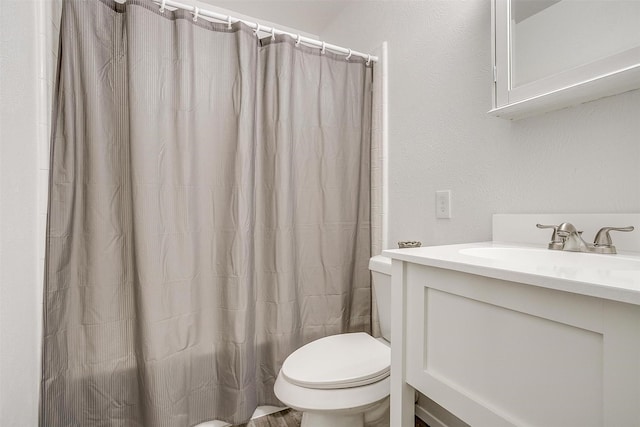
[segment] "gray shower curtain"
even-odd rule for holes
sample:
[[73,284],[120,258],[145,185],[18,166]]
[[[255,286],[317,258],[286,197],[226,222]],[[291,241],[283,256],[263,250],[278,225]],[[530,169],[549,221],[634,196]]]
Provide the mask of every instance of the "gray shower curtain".
[[279,404],[271,388],[285,356],[308,341],[330,334],[370,329],[370,287],[367,266],[370,251],[369,188],[372,68],[363,61],[297,45],[289,36],[260,42],[246,25],[193,21],[189,11],[162,12],[149,0],[128,0],[125,6],[110,0],[66,0],[63,7],[52,150],[45,286],[41,426],[191,426],[213,418],[235,423],[247,421],[257,404]]

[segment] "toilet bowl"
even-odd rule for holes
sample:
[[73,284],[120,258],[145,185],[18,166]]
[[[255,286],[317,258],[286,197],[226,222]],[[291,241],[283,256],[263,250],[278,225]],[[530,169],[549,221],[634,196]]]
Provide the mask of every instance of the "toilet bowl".
[[389,425],[388,414],[390,382],[389,374],[390,368],[390,305],[390,278],[391,262],[389,258],[378,256],[370,260],[369,267],[372,272],[373,288],[377,298],[381,330],[383,337],[377,339],[365,333],[354,333],[335,335],[316,340],[298,349],[285,360],[275,383],[274,390],[277,397],[286,405],[304,413],[301,427],[361,427],[365,425],[380,427]]

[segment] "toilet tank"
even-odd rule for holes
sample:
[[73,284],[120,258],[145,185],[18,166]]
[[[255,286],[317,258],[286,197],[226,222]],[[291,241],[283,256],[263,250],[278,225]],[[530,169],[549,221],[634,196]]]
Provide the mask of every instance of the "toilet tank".
[[380,326],[381,331],[383,338],[390,342],[391,340],[391,322],[390,318],[391,314],[391,259],[380,255],[370,258],[369,266],[372,276],[372,284],[376,299]]

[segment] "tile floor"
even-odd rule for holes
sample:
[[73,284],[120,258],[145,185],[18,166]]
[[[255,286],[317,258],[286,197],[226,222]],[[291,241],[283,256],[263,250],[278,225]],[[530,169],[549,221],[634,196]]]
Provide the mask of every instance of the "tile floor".
[[[248,423],[237,426],[238,427],[300,427],[302,413],[289,409],[286,410],[252,420]],[[415,427],[429,427],[425,422],[416,417]]]

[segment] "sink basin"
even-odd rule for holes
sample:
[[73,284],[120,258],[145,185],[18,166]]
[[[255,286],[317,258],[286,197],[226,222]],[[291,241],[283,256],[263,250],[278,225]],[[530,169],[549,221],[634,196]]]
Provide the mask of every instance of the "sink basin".
[[460,254],[464,255],[522,265],[526,264],[540,268],[550,267],[576,269],[618,271],[640,271],[640,258],[621,255],[607,255],[575,252],[555,251],[537,248],[513,247],[480,247],[478,248],[465,248],[460,250]]

